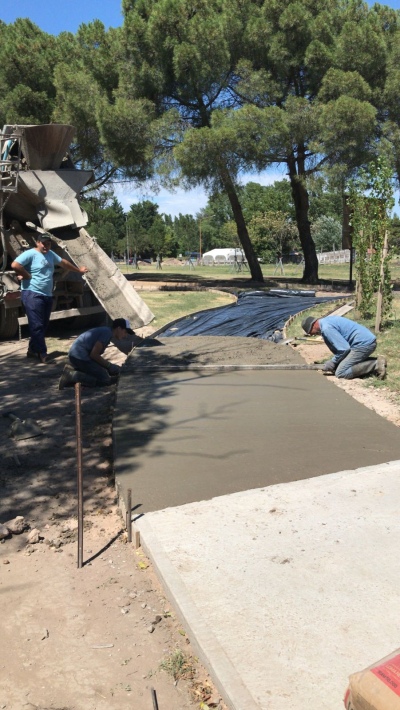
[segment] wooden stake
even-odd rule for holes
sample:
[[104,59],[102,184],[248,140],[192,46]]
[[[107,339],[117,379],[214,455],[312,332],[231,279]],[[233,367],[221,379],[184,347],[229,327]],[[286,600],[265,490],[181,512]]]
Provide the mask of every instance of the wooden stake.
[[377,304],[375,324],[375,332],[377,335],[380,331],[382,319],[383,287],[384,289],[384,263],[387,256],[388,250],[388,233],[386,229],[385,234],[383,248],[381,256],[380,269],[380,278],[377,295]]

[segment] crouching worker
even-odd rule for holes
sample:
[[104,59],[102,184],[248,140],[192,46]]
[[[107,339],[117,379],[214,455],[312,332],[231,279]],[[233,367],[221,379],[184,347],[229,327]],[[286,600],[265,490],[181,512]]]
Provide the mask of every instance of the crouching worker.
[[120,341],[125,339],[128,334],[134,334],[123,317],[113,321],[111,327],[97,327],[80,334],[69,350],[68,357],[72,367],[66,366],[59,382],[59,390],[79,382],[87,387],[106,386],[116,383],[120,370],[120,366],[111,363],[103,357],[104,351],[112,340]]
[[302,320],[302,328],[309,335],[321,334],[325,343],[334,355],[332,359],[328,360],[323,367],[324,375],[335,375],[339,378],[351,379],[373,374],[383,381],[386,375],[386,361],[384,357],[371,358],[370,356],[376,349],[376,339],[369,329],[362,325],[341,316],[329,316],[317,319],[311,316]]

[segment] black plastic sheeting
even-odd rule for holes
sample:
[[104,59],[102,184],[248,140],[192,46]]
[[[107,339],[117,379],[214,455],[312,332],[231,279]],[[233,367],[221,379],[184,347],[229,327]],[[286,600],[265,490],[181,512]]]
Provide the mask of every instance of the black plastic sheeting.
[[221,336],[251,337],[269,340],[276,342],[282,338],[281,332],[289,317],[321,303],[337,300],[337,297],[315,297],[315,292],[299,291],[273,291],[269,292],[257,291],[250,291],[241,293],[236,302],[230,305],[198,312],[184,317],[156,334],[165,337],[190,336],[202,335]]

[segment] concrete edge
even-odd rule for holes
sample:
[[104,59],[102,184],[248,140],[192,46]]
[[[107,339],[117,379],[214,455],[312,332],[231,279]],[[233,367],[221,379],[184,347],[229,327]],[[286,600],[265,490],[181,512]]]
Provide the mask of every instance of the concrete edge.
[[232,710],[259,710],[259,706],[243,682],[218,642],[209,626],[202,616],[191,598],[190,594],[178,575],[169,559],[167,554],[153,529],[149,520],[144,517],[136,521],[135,525],[140,532],[141,544],[145,553],[151,561],[171,603],[174,607],[182,623],[190,635],[190,641],[202,663],[209,673],[224,700]]

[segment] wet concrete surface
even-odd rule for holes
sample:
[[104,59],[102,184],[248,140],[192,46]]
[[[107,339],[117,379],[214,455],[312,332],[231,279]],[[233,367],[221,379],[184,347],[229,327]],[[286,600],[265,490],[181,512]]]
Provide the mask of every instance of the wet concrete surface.
[[114,431],[116,447],[116,477],[122,494],[131,487],[133,504],[137,513],[143,513],[249,489],[318,476],[340,470],[366,466],[400,458],[400,438],[398,428],[358,403],[318,372],[289,371],[256,371],[247,371],[206,373],[178,372],[129,373],[121,378],[114,421]]

